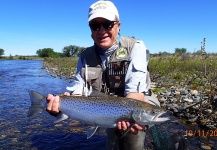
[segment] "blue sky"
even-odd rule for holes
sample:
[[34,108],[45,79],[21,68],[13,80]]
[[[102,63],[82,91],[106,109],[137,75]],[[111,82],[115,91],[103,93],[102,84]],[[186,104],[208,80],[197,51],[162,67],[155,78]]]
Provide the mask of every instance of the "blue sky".
[[[206,50],[208,53],[217,52],[217,1],[215,0],[132,0],[113,0],[114,4],[118,7],[121,23],[121,35],[132,36],[144,41],[151,53],[167,52],[174,53],[175,48],[186,48],[188,52],[194,52],[199,50],[204,37],[206,38]],[[75,45],[85,47],[90,46],[94,43],[91,38],[87,20],[89,6],[97,0],[41,0],[0,0],[0,48],[4,49],[5,53],[5,56],[13,55],[35,55],[38,49],[49,48],[53,48],[55,52],[62,52],[63,47],[71,45]]]

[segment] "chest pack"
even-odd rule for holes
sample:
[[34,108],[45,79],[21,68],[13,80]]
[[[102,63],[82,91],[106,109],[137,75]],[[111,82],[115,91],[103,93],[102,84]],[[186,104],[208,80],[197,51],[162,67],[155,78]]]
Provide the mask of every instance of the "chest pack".
[[105,69],[103,68],[101,59],[99,55],[96,51],[94,46],[86,48],[81,54],[82,63],[87,65],[87,67],[83,66],[81,74],[82,78],[87,79],[87,82],[90,87],[91,85],[93,89],[103,92],[107,94],[111,94],[111,93],[115,95],[122,96],[124,95],[125,77],[125,76],[127,72],[130,61],[129,60],[130,55],[133,47],[136,42],[136,39],[128,37],[121,37],[120,42],[118,47],[111,56]]

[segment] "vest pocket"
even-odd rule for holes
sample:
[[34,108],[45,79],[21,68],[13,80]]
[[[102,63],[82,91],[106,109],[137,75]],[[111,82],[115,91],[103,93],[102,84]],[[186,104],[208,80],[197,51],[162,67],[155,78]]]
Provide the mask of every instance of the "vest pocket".
[[87,72],[86,70],[83,66],[82,71],[82,79],[83,77],[86,81],[87,78],[87,82],[89,86],[93,86],[91,87],[96,90],[101,91],[102,85],[102,68],[100,67],[87,67]]
[[125,76],[127,72],[129,63],[129,61],[123,60],[125,61],[110,62],[108,65],[108,70],[107,74],[108,73],[110,88],[114,89],[123,88],[124,88],[125,82]]

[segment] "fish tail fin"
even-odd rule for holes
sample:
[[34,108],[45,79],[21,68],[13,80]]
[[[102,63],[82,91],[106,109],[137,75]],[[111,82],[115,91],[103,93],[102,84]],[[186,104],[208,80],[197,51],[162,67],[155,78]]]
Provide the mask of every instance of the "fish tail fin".
[[45,109],[45,107],[42,103],[42,101],[46,101],[46,97],[45,97],[42,95],[34,91],[29,91],[30,98],[31,102],[31,105],[29,109],[28,114],[27,116],[30,117],[32,117],[44,111]]

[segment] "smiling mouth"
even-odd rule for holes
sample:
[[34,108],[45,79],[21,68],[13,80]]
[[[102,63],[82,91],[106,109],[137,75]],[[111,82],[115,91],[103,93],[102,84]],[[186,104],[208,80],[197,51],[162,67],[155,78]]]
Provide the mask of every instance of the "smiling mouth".
[[97,39],[101,40],[104,40],[108,38],[108,36],[104,37],[100,37]]

